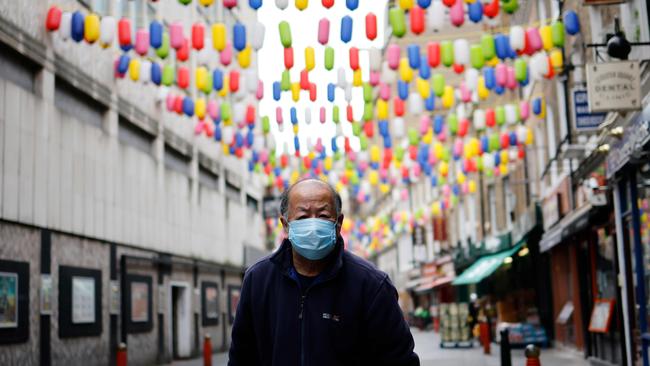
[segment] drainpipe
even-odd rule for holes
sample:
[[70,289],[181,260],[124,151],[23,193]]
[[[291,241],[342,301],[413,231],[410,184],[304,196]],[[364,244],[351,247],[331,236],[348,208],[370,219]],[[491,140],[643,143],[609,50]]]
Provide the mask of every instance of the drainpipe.
[[632,358],[632,353],[630,321],[628,298],[628,287],[627,278],[624,273],[627,273],[624,249],[624,237],[621,211],[622,213],[621,200],[621,194],[619,182],[615,182],[613,192],[615,219],[617,243],[616,242],[618,261],[618,266],[619,270],[618,277],[618,283],[621,289],[621,306],[622,310],[624,335],[627,361],[626,365],[633,365]]

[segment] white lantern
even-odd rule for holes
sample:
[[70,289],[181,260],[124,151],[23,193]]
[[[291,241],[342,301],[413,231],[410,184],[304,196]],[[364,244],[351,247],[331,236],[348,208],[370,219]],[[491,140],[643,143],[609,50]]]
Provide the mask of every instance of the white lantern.
[[483,165],[484,169],[486,170],[490,170],[494,169],[495,163],[494,157],[492,154],[488,153],[482,155]]
[[256,69],[250,69],[250,68],[244,71],[245,75],[245,85],[248,93],[253,94],[257,92],[259,80]]
[[265,35],[265,27],[262,23],[258,22],[254,22],[251,27],[251,47],[256,51],[262,48],[264,43]]
[[481,109],[477,109],[474,111],[473,118],[474,128],[477,130],[481,130],[485,129],[486,123],[485,112]]
[[518,143],[523,144],[526,140],[528,132],[528,128],[527,127],[522,125],[523,126],[518,126],[516,132]]
[[305,109],[305,122],[307,125],[311,124],[312,116],[311,108],[307,107]]
[[465,83],[467,88],[472,92],[477,91],[479,74],[479,71],[473,68],[472,68],[465,70]]
[[427,11],[427,22],[428,28],[435,32],[439,31],[444,27],[445,13],[445,6],[441,1],[435,0],[430,6],[430,7]]
[[64,12],[62,15],[61,20],[60,27],[58,32],[62,40],[66,41],[71,35],[71,28],[72,14],[69,12]]
[[382,65],[381,78],[382,82],[389,85],[395,83],[397,79],[397,75],[396,71],[392,70],[389,66],[387,62],[383,62]]
[[152,65],[150,61],[148,60],[144,60],[141,62],[140,71],[140,78],[139,78],[144,84],[148,84],[148,83],[151,79],[151,71]]
[[379,71],[381,70],[382,60],[382,55],[381,50],[378,49],[374,47],[372,47],[369,51],[369,66],[371,71]]
[[246,110],[246,106],[243,102],[239,102],[234,104],[233,111],[233,121],[237,123],[242,122],[245,120]]
[[404,137],[405,133],[405,130],[404,119],[400,117],[396,117],[393,121],[393,132],[394,134],[397,139]]
[[102,17],[100,25],[100,44],[107,46],[112,44],[114,40],[116,29],[116,21],[114,17],[110,16]]
[[339,67],[337,71],[337,86],[343,89],[347,84],[346,77],[346,73],[344,68],[343,67]]
[[513,104],[506,104],[505,107],[505,111],[506,123],[511,125],[516,123],[518,119],[516,106]]
[[524,49],[525,45],[525,32],[522,26],[515,25],[511,27],[509,37],[511,48],[516,51],[520,51]]
[[234,131],[233,126],[224,126],[222,130],[222,141],[227,145],[233,144],[232,143],[234,139]]
[[348,84],[347,84],[344,89],[344,96],[347,103],[348,101],[348,103],[352,101],[352,85]]
[[424,112],[424,104],[423,100],[420,95],[416,92],[413,92],[409,94],[408,98],[408,102],[409,112],[413,115],[418,115]]
[[288,0],[275,0],[276,7],[282,10],[286,9],[288,5]]
[[466,66],[469,65],[470,59],[470,50],[468,40],[460,38],[455,40],[453,45],[454,49],[454,60],[456,64],[462,65]]

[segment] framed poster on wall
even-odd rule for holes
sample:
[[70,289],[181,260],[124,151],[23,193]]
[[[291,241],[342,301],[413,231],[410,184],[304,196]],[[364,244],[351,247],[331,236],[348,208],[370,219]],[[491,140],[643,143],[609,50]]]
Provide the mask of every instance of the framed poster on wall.
[[201,313],[203,326],[215,325],[219,324],[220,311],[219,304],[219,291],[217,283],[205,281],[201,283],[201,299],[202,309]]
[[59,323],[59,337],[63,338],[89,336],[99,336],[102,332],[102,270],[67,266],[59,266],[59,301],[58,305],[59,313],[58,319]]
[[152,314],[153,305],[152,304],[152,276],[129,274],[126,279],[126,288],[124,301],[126,301],[127,328],[129,333],[142,333],[149,332],[153,329]]
[[591,316],[588,330],[591,332],[600,333],[608,333],[612,314],[614,306],[614,299],[596,299],[593,308]]
[[230,325],[234,323],[234,321],[238,304],[240,299],[241,291],[241,286],[229,285],[228,288],[228,308]]
[[0,344],[15,343],[19,343],[26,342],[29,338],[29,263],[4,260],[0,260]]
[[52,311],[52,280],[51,275],[47,274],[41,274],[40,302],[40,313],[44,315],[51,315]]

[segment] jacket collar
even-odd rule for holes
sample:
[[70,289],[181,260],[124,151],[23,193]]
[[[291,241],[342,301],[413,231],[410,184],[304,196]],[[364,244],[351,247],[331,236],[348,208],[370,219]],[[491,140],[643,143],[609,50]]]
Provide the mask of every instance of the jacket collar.
[[[329,263],[325,270],[321,274],[322,281],[318,282],[326,281],[337,276],[341,269],[343,264],[344,244],[343,240],[339,237],[333,251],[328,255],[327,260]],[[293,266],[292,261],[292,245],[288,239],[284,239],[279,249],[270,256],[270,261],[280,268],[283,274],[288,275]]]

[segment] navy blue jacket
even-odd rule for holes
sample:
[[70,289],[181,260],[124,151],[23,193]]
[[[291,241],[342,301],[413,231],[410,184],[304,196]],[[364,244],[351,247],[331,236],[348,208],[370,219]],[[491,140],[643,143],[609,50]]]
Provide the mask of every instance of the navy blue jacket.
[[404,366],[419,365],[418,356],[413,352],[414,341],[397,302],[397,292],[386,274],[378,270],[371,264],[343,249],[343,243],[340,239],[329,258],[331,263],[308,288],[302,289],[292,264],[292,253],[290,241],[285,240],[281,247],[269,257],[263,259],[248,269],[245,275],[232,332],[232,340],[229,355],[229,366],[255,365],[294,366],[379,365]]

